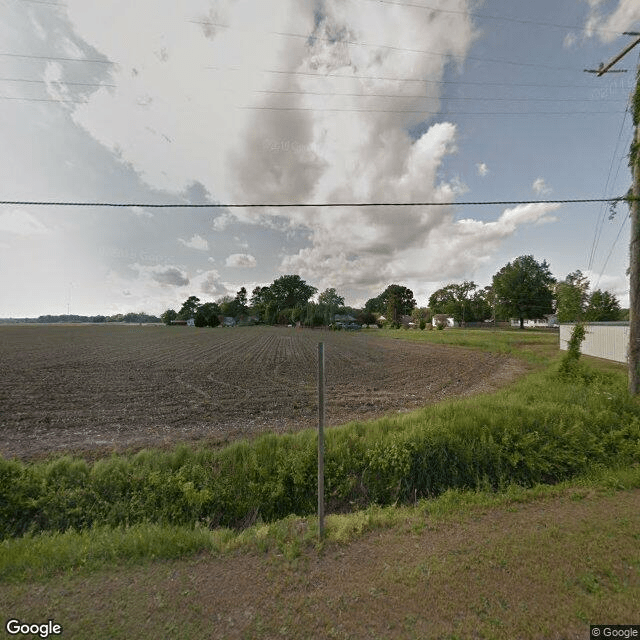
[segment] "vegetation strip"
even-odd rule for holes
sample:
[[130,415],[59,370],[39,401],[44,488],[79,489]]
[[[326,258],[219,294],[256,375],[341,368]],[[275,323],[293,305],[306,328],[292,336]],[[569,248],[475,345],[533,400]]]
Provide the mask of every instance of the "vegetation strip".
[[303,518],[293,515],[275,522],[257,524],[240,532],[222,528],[211,530],[202,526],[193,527],[145,523],[124,527],[98,526],[80,531],[70,530],[63,533],[49,532],[5,540],[0,543],[0,580],[4,582],[42,580],[68,570],[92,571],[120,564],[144,564],[150,561],[187,557],[203,552],[216,556],[239,552],[277,552],[292,560],[309,548],[323,549],[325,545],[349,543],[369,531],[401,526],[422,528],[429,523],[465,518],[477,512],[556,499],[580,500],[597,495],[611,495],[617,492],[640,489],[640,465],[623,468],[599,467],[587,474],[556,485],[540,485],[527,489],[513,484],[499,492],[448,490],[437,499],[421,500],[413,506],[373,506],[350,514],[333,514],[327,517],[326,535],[322,544],[318,543],[316,517]]

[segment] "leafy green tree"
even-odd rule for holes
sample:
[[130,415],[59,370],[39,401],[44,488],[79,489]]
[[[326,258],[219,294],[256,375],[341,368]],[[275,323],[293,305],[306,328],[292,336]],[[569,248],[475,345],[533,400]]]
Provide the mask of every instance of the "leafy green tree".
[[246,314],[248,310],[247,295],[246,287],[242,286],[236,294],[234,301],[236,307],[235,311],[235,315]]
[[452,317],[458,322],[476,322],[491,317],[491,308],[484,289],[479,290],[474,282],[465,281],[460,284],[450,284],[434,292],[429,299],[429,306],[433,314],[445,314]]
[[493,277],[493,289],[499,305],[509,316],[519,318],[521,330],[526,318],[540,318],[553,311],[553,298],[552,287],[555,282],[546,261],[537,262],[532,255],[525,255],[517,258],[503,267]]
[[280,310],[297,307],[304,308],[311,297],[317,292],[316,288],[308,284],[297,275],[284,275],[274,281],[269,288],[275,302]]
[[594,322],[601,321],[615,321],[620,320],[622,314],[619,302],[614,294],[607,291],[603,291],[598,289],[592,293],[589,297],[585,313],[586,320]]
[[197,327],[214,327],[219,325],[220,306],[214,302],[208,302],[199,306],[195,316],[194,322]]
[[365,304],[365,311],[371,313],[384,313],[385,309],[385,305],[382,299],[382,294],[374,298],[369,299]]
[[190,296],[183,304],[178,314],[178,318],[182,320],[188,320],[194,318],[199,305],[200,299],[195,296]]
[[318,301],[319,304],[337,308],[344,305],[344,297],[338,295],[335,288],[329,288],[319,294]]
[[235,299],[229,295],[225,295],[217,300],[221,315],[228,317],[234,317],[236,309]]
[[178,313],[172,309],[168,309],[160,315],[161,319],[163,323],[170,326],[173,320],[177,319]]
[[575,272],[568,274],[564,281],[558,282],[555,286],[556,308],[558,316],[558,321],[563,323],[580,321],[584,316],[588,300],[588,294],[589,282],[579,269]]
[[402,315],[409,315],[416,304],[412,291],[406,287],[396,284],[392,284],[387,287],[383,293],[379,296],[382,306],[386,313],[387,320],[395,324],[399,323],[400,319]]

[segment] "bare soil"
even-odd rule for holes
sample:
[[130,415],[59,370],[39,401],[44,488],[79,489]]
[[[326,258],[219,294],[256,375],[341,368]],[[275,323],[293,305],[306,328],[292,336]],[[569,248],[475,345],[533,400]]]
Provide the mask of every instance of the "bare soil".
[[186,327],[89,325],[21,325],[0,327],[0,360],[3,371],[0,380],[0,455],[27,459],[65,452],[93,456],[142,448],[170,446],[180,442],[204,441],[221,444],[263,433],[299,430],[317,425],[317,342],[325,342],[327,425],[333,425],[407,411],[448,398],[489,391],[507,383],[525,371],[526,365],[513,358],[452,347],[392,340],[365,333],[330,332],[263,327],[197,329]]

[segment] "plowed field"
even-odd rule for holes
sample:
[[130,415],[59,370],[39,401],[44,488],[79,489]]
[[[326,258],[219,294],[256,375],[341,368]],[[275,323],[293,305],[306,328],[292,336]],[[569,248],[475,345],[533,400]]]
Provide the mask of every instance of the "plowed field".
[[521,363],[506,357],[462,349],[385,339],[366,333],[327,332],[263,327],[200,329],[185,327],[90,325],[71,326],[21,325],[0,327],[0,455],[26,459],[64,451],[98,456],[114,451],[200,440],[222,443],[267,432],[291,431],[314,426],[317,414],[316,381],[317,342],[325,342],[327,425],[406,411],[446,398],[489,390],[506,383],[525,370]]

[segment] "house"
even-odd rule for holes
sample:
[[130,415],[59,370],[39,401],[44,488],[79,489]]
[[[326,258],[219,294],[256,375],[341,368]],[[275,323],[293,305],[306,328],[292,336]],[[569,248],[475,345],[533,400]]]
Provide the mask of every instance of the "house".
[[[558,321],[557,314],[545,314],[542,318],[534,319],[524,319],[523,324],[523,328],[544,328],[557,327],[559,326]],[[516,328],[520,327],[520,322],[519,318],[511,318],[510,321],[511,326]]]
[[432,323],[433,327],[437,327],[439,324],[443,324],[447,328],[457,327],[457,324],[454,318],[445,314],[435,314],[432,318]]

